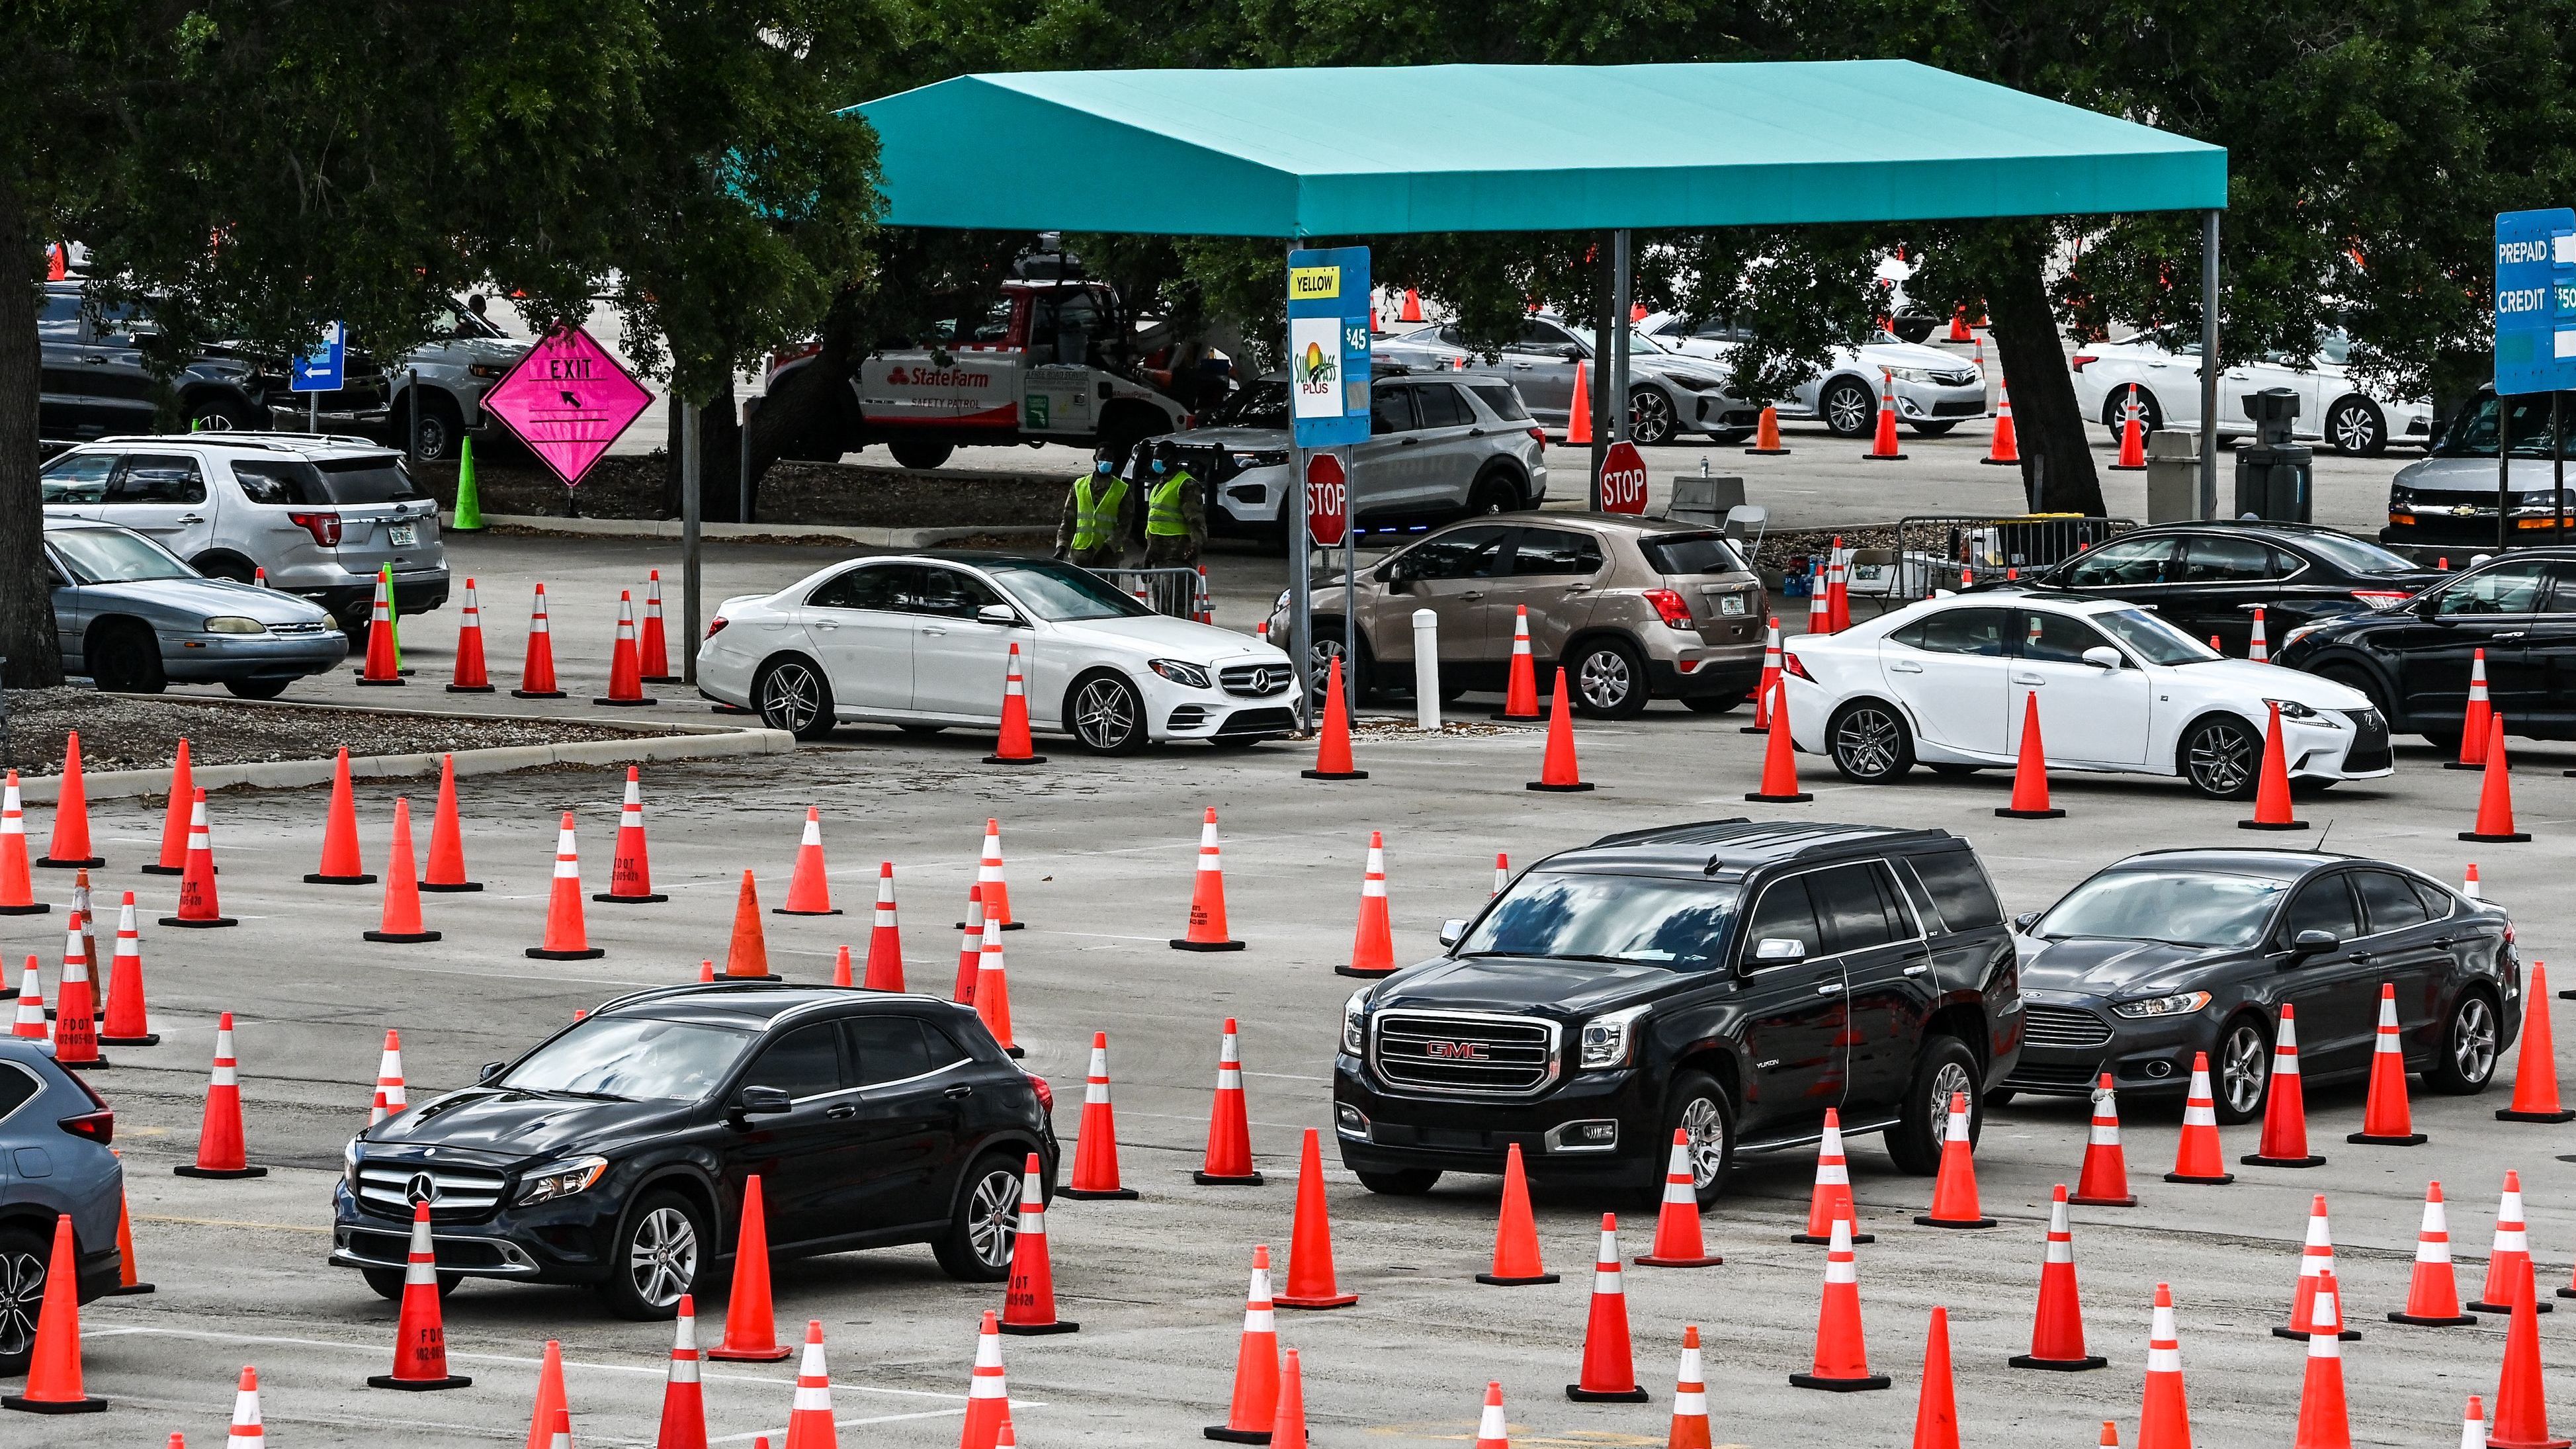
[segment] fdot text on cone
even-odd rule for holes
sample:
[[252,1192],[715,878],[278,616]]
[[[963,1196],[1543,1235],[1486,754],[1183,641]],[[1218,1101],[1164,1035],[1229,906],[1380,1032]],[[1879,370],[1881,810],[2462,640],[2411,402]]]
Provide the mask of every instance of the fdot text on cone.
[[392,1373],[367,1378],[370,1387],[412,1391],[430,1391],[468,1387],[472,1379],[448,1373],[440,1291],[437,1279],[429,1202],[415,1204],[401,1294]]
[[1012,1256],[1000,1328],[1006,1334],[1029,1335],[1073,1333],[1079,1330],[1079,1324],[1059,1317],[1056,1311],[1049,1246],[1046,1228],[1042,1162],[1037,1153],[1026,1154]]
[[1171,949],[1199,952],[1235,951],[1245,949],[1245,942],[1231,938],[1227,915],[1217,814],[1213,807],[1205,808],[1200,843],[1196,859],[1188,918],[1184,937],[1169,939]]
[[643,904],[664,902],[668,897],[653,890],[644,810],[641,798],[639,767],[628,766],[612,857],[610,889],[590,897],[595,902],[615,904]]

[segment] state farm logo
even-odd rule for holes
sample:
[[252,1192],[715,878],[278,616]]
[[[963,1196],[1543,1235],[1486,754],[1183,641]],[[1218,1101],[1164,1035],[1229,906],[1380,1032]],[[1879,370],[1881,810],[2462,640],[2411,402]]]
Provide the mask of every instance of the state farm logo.
[[1424,1043],[1424,1055],[1434,1058],[1462,1061],[1481,1061],[1490,1060],[1486,1047],[1480,1043],[1436,1040]]
[[989,388],[992,383],[992,375],[956,368],[907,367],[898,363],[891,368],[885,380],[889,385],[934,388],[955,388],[976,389]]

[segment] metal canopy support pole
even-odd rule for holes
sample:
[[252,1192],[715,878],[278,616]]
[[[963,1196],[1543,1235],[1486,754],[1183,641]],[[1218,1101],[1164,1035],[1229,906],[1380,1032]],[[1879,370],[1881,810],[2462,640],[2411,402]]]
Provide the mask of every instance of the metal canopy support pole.
[[2503,552],[2509,545],[2511,494],[2510,482],[2512,399],[2499,391],[2497,398],[2498,413],[2497,426],[2498,458],[2497,489],[2497,552]]
[[1613,405],[1607,385],[1614,333],[1609,314],[1609,295],[1615,289],[1614,269],[1615,233],[1602,233],[1595,247],[1598,271],[1593,290],[1596,309],[1587,403],[1591,428],[1588,467],[1588,509],[1598,512],[1603,508],[1601,477],[1611,436],[1609,414]]
[[[1359,701],[1356,667],[1356,538],[1359,531],[1347,500],[1351,495],[1346,492],[1343,555],[1345,602],[1343,610],[1344,639],[1342,652],[1346,718],[1356,719]],[[1345,479],[1350,478],[1355,450],[1347,445],[1335,450],[1342,463]]]
[[[1312,677],[1311,564],[1305,473],[1307,458],[1305,450],[1295,445],[1293,426],[1289,457],[1291,471],[1286,500],[1290,606],[1290,654],[1297,683],[1297,708],[1301,729],[1313,729],[1314,687]],[[1282,357],[1294,355],[1283,331]],[[1300,242],[1292,237],[1286,249],[1292,257]]]
[[682,576],[681,634],[684,683],[697,684],[696,652],[701,635],[701,532],[702,514],[700,436],[698,412],[695,407],[681,407],[682,451],[681,507]]
[[2204,212],[2202,242],[2201,388],[2199,442],[2200,466],[2200,515],[2204,520],[2218,518],[2217,444],[2218,386],[2219,253],[2220,211],[2213,209]]
[[746,524],[754,522],[752,481],[749,467],[751,454],[749,431],[763,399],[755,396],[743,399],[739,409],[740,419],[738,434],[738,490],[737,521]]
[[1609,436],[1618,442],[1629,439],[1629,410],[1624,401],[1629,397],[1630,355],[1630,323],[1632,283],[1631,249],[1632,231],[1621,228],[1613,233],[1613,278],[1611,308],[1612,328],[1611,369],[1607,391],[1612,404]]

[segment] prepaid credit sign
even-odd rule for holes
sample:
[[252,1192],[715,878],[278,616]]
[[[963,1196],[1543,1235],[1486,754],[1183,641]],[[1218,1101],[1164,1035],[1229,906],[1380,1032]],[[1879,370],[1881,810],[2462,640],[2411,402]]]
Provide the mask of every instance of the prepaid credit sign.
[[1365,247],[1292,250],[1288,260],[1288,370],[1292,401],[1291,419],[1294,441],[1300,448],[1325,448],[1354,444],[1368,438],[1370,421],[1370,254]]
[[2576,388],[2576,209],[2551,208],[2498,214],[2495,221],[2495,381],[2498,394],[2524,394]]

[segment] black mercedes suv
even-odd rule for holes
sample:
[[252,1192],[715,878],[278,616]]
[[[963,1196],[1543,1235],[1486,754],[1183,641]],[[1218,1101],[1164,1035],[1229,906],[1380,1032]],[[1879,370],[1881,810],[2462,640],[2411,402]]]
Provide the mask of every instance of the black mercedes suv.
[[1941,831],[1732,819],[1614,835],[1538,862],[1470,921],[1443,928],[1448,954],[1368,985],[1348,999],[1335,1073],[1336,1128],[1343,1160],[1373,1192],[1426,1192],[1445,1171],[1496,1173],[1514,1144],[1534,1177],[1591,1182],[1644,1196],[1660,1191],[1675,1129],[1687,1133],[1700,1202],[1718,1198],[1735,1154],[1815,1143],[1827,1108],[1839,1108],[1846,1134],[1881,1133],[1900,1171],[1933,1173],[1953,1092],[1968,1094],[1972,1135],[1982,1119],[1981,1085],[2011,1073],[2022,1037],[2014,951],[1995,893],[1968,842]]
[[746,1176],[760,1175],[771,1252],[785,1257],[927,1241],[949,1275],[975,1282],[1006,1277],[1026,1154],[1039,1153],[1050,1196],[1058,1157],[1047,1085],[1018,1068],[970,1009],[925,996],[721,983],[644,991],[613,1000],[512,1063],[487,1064],[480,1083],[392,1116],[351,1140],[336,1197],[334,1264],[359,1268],[379,1295],[399,1297],[415,1202],[428,1201],[442,1288],[465,1276],[593,1285],[620,1317],[670,1318],[684,1293],[707,1294],[734,1252]]

